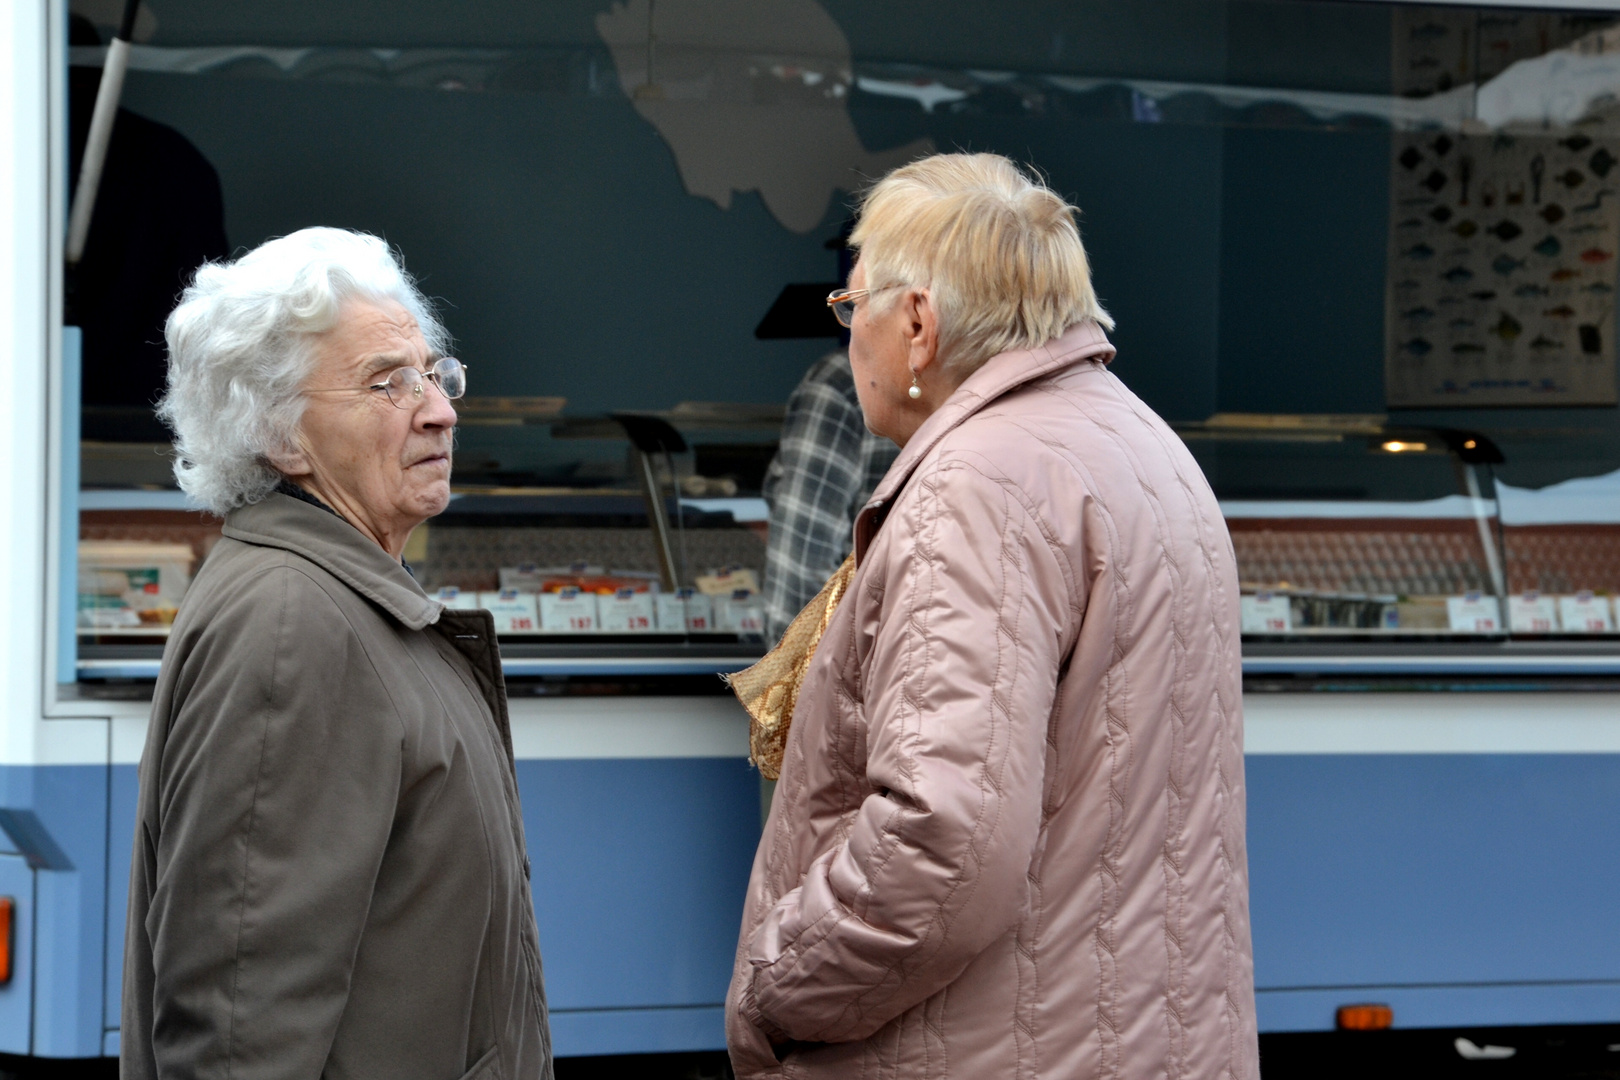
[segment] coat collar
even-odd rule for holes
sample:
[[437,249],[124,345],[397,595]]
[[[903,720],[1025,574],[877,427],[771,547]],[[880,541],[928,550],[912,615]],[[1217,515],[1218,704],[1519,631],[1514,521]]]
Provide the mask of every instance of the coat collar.
[[1006,393],[1057,370],[1090,359],[1106,364],[1112,360],[1116,351],[1097,322],[1086,320],[1070,328],[1064,334],[1032,349],[1013,350],[995,355],[970,375],[944,403],[916,430],[855,521],[855,548],[857,563],[864,557],[865,550],[881,524],[884,507],[894,498],[926,455],[951,431]]
[[249,544],[287,550],[313,562],[374,603],[410,629],[419,631],[438,620],[443,608],[437,601],[430,599],[403,566],[334,512],[274,491],[259,502],[228,513],[223,530],[224,535]]

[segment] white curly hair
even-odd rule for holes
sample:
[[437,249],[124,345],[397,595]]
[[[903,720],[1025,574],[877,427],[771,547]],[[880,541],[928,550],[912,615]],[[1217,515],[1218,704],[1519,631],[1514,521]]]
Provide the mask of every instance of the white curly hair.
[[235,260],[203,264],[167,321],[168,387],[157,413],[175,434],[175,471],[180,487],[197,503],[218,516],[265,498],[282,479],[266,455],[293,448],[307,398],[300,393],[310,372],[315,337],[336,327],[342,304],[352,299],[398,303],[414,316],[429,347],[441,355],[449,350],[449,336],[427,300],[384,241],[367,233],[315,226],[267,242]]

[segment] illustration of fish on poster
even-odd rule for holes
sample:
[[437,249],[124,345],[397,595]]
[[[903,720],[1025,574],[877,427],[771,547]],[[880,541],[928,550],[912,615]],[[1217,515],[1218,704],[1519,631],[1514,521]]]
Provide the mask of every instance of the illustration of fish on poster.
[[[1525,131],[1522,124],[1489,133],[1429,130],[1396,132],[1392,137],[1391,206],[1386,308],[1386,400],[1391,407],[1598,405],[1616,403],[1616,255],[1620,248],[1620,142],[1610,121]],[[1399,8],[1395,20],[1397,92],[1420,95],[1493,78],[1517,59],[1541,55],[1588,32],[1591,19],[1556,15]],[[1490,70],[1473,70],[1476,57],[1491,57]]]

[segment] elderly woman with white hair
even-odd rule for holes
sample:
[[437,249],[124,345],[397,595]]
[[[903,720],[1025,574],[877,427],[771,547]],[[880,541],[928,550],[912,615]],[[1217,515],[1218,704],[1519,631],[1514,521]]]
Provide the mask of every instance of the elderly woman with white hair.
[[1072,207],[1003,157],[939,154],[895,170],[866,193],[852,241],[860,254],[846,289],[828,299],[851,334],[850,361],[866,423],[903,450],[854,524],[854,555],[762,662],[733,681],[754,719],[754,760],[780,777],[751,878],[728,1007],[728,1041],[737,1075],[808,1078],[1218,1077],[1248,1080],[1258,1075],[1245,848],[1238,592],[1235,559],[1219,508],[1197,464],[1174,433],[1109,371],[1111,321],[1096,300]]
[[138,1080],[175,1076],[456,1078],[538,1078],[552,1075],[548,1022],[502,677],[490,615],[444,610],[415,583],[400,557],[412,529],[448,505],[453,428],[466,377],[429,305],[380,239],[334,229],[305,229],[227,262],[202,266],[168,321],[169,387],[159,411],[175,432],[180,486],[225,524],[181,606],[164,657],[141,769],[124,966],[121,1076]]

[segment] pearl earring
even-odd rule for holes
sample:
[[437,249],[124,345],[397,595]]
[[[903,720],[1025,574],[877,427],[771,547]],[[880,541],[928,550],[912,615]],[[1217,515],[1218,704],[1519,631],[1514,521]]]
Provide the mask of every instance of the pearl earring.
[[920,399],[922,392],[918,382],[917,372],[913,371],[913,377],[912,384],[908,391],[908,396],[913,400]]

